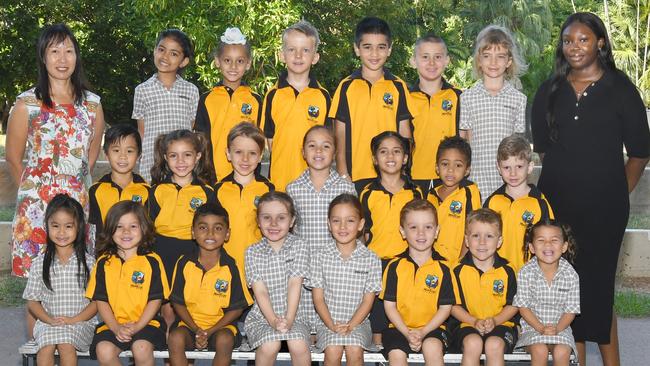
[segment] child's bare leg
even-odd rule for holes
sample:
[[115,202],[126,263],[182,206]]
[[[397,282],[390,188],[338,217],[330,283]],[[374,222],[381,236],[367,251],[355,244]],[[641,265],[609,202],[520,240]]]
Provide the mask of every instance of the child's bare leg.
[[173,309],[171,305],[171,303],[167,303],[161,306],[161,313],[167,325],[167,330],[169,333],[169,330],[176,319],[175,318],[175,314]]
[[388,357],[389,365],[394,366],[406,366],[408,365],[407,360],[407,354],[405,353],[401,350],[397,349],[393,349],[388,353]]
[[26,322],[27,332],[27,338],[32,340],[33,336],[33,329],[35,325],[36,320],[34,316],[28,311],[30,310],[26,310],[25,318]]
[[184,327],[177,327],[169,333],[168,341],[169,359],[170,363],[175,366],[179,366],[188,365],[188,361],[185,355],[185,351],[187,347],[193,345],[194,342],[188,329]]
[[486,339],[484,349],[485,347],[486,361],[486,366],[501,366],[505,364],[504,357],[505,348],[505,344],[504,340],[495,336],[491,336]]
[[469,334],[463,338],[463,355],[461,365],[464,366],[478,366],[480,363],[480,358],[482,353],[483,347],[483,339],[477,334]]
[[579,365],[582,366],[586,366],[586,342],[582,341],[583,342],[576,342],[576,346]]
[[547,366],[549,348],[546,344],[540,343],[536,343],[538,344],[533,344],[527,347],[528,351],[531,356],[531,366]]
[[362,347],[358,346],[345,346],[346,365],[353,366],[362,366],[364,363],[364,351]]
[[255,362],[255,366],[270,366],[274,365],[279,351],[280,350],[281,342],[277,341],[275,342],[268,342],[261,345],[256,349]]
[[99,365],[104,366],[122,366],[122,365],[118,357],[121,351],[119,348],[112,343],[107,341],[100,341],[96,346],[96,354]]
[[77,356],[75,347],[72,344],[64,343],[62,344],[58,344],[56,347],[58,351],[60,360],[60,366],[77,366]]
[[307,341],[303,340],[288,340],[287,343],[291,358],[292,365],[303,366],[310,366],[311,362],[311,355]]
[[144,340],[136,340],[133,344],[131,348],[134,360],[137,366],[154,366],[155,361],[153,355],[153,345],[151,342]]
[[[344,350],[343,346],[327,346],[324,350],[324,366],[338,366],[342,364],[342,357]],[[349,364],[349,359],[348,362]]]
[[39,349],[36,356],[36,360],[38,365],[45,366],[54,366],[55,356],[54,358],[54,353],[56,349],[56,345],[48,345]]
[[556,345],[550,346],[553,357],[553,366],[568,366],[570,361],[570,357],[572,352],[572,350],[570,346],[562,344],[558,344]]
[[235,337],[233,333],[228,329],[224,328],[219,330],[215,333],[215,351],[216,349],[215,357],[212,364],[214,366],[226,366],[230,365],[232,357],[232,352],[234,347],[235,341]]
[[444,348],[442,343],[438,338],[425,338],[422,344],[422,349],[421,351],[424,357],[426,366],[444,366]]

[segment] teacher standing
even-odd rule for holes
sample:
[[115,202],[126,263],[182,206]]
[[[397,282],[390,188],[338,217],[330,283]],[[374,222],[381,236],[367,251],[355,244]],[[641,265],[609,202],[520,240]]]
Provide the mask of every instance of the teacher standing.
[[[572,325],[581,364],[585,364],[585,341],[597,342],[605,365],[619,365],[616,318],[613,312],[614,284],[619,252],[629,215],[629,195],[641,177],[650,155],[650,135],[645,107],[635,86],[623,73],[616,68],[608,35],[602,20],[592,13],[578,13],[570,15],[562,26],[556,51],[554,75],[539,88],[534,101],[532,115],[532,128],[535,150],[543,159],[543,166],[538,186],[547,197],[558,219],[572,226],[578,245],[575,267],[580,276],[581,313]],[[627,152],[628,160],[624,161],[623,146]]]

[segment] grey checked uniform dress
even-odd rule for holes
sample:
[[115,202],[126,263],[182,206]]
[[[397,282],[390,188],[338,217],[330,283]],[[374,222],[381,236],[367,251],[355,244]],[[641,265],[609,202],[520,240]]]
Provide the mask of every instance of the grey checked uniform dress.
[[132,119],[139,120],[144,120],[144,135],[142,141],[142,154],[138,172],[147,182],[151,181],[150,170],[154,162],[154,147],[155,139],[160,135],[179,129],[192,129],[192,124],[196,117],[199,97],[199,90],[195,85],[185,80],[177,74],[176,80],[169,91],[158,79],[156,73],[150,78],[135,88]]
[[[290,233],[286,238],[284,243],[278,252],[273,251],[266,238],[248,248],[245,255],[245,271],[247,284],[250,288],[256,282],[261,281],[266,285],[274,313],[281,315],[285,315],[287,311],[288,282],[291,277],[299,277],[306,278],[308,274],[309,261],[306,244],[297,236]],[[267,322],[256,301],[245,320],[244,327],[250,347],[254,349],[264,343],[277,341],[301,339],[308,343],[310,334],[307,316],[300,305],[291,329],[285,333],[278,332]]]
[[477,184],[482,197],[487,198],[504,183],[497,170],[497,152],[498,146],[502,139],[515,133],[525,133],[526,96],[514,88],[507,80],[502,89],[493,97],[485,87],[481,80],[460,95],[460,116],[459,129],[464,130],[471,130],[470,144],[472,149],[472,155],[470,179]]
[[[50,279],[52,290],[47,289],[42,279],[43,263],[43,256],[37,257],[33,262],[27,284],[23,294],[23,299],[41,302],[44,309],[51,317],[73,317],[80,313],[90,302],[85,296],[85,288],[80,285],[77,275],[77,256],[73,254],[66,265],[62,265],[55,254],[50,269]],[[88,321],[79,322],[72,325],[52,326],[37,319],[33,331],[34,337],[39,349],[47,345],[66,344],[71,344],[79,351],[87,351],[92,340],[97,319],[93,318]],[[90,271],[94,264],[94,258],[88,254],[86,258],[87,265]]]
[[[349,258],[343,259],[334,242],[326,246],[318,253],[311,258],[310,267],[310,274],[307,284],[310,288],[322,288],[324,292],[324,299],[334,323],[345,323],[349,322],[361,303],[364,295],[368,293],[378,294],[381,290],[382,271],[380,258],[358,240],[357,246]],[[369,320],[367,316],[362,323],[352,330],[349,335],[340,335],[327,328],[320,318],[318,319],[316,348],[320,351],[331,345],[345,345],[360,346],[367,350],[372,348],[372,334]]]
[[[571,313],[580,314],[579,278],[577,273],[565,258],[560,258],[559,267],[550,286],[546,280],[538,263],[537,258],[533,258],[522,267],[518,275],[517,283],[518,289],[513,301],[513,306],[529,308],[543,324],[557,324],[561,316],[565,313]],[[543,335],[536,331],[522,318],[521,323],[522,333],[515,347],[524,347],[535,343],[554,344],[565,344],[571,347],[574,353],[577,354],[575,343],[571,328],[569,327],[554,336]]]

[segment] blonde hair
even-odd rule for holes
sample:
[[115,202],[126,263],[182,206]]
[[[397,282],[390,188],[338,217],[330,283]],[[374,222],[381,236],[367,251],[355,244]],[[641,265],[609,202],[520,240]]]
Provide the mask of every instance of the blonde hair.
[[520,53],[519,48],[512,34],[507,28],[497,25],[489,25],[480,31],[476,40],[473,56],[473,76],[477,79],[482,78],[483,74],[478,64],[478,58],[482,52],[494,46],[500,46],[508,50],[508,55],[512,61],[511,65],[506,70],[506,74],[505,79],[512,83],[517,88],[521,88],[521,84],[519,77],[527,72],[528,66]]
[[305,36],[313,38],[315,47],[314,51],[317,51],[320,44],[320,39],[318,30],[309,22],[305,20],[300,20],[300,21],[290,26],[283,31],[282,38],[282,44],[284,48],[284,46],[289,33],[292,31],[296,31],[305,35]]

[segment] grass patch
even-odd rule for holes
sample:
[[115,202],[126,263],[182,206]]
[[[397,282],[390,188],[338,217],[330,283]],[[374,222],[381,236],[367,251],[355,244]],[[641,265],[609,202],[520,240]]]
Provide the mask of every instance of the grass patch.
[[650,229],[650,214],[630,214],[630,215],[627,227],[631,229]]
[[616,292],[614,306],[617,315],[621,317],[629,317],[633,318],[650,316],[650,295],[637,293],[629,291]]
[[22,298],[22,294],[26,285],[27,281],[26,279],[12,276],[6,276],[0,277],[0,306],[9,307],[15,307],[22,306],[25,302]]
[[15,212],[15,207],[13,206],[3,206],[5,207],[0,207],[0,221],[13,221],[14,216]]

